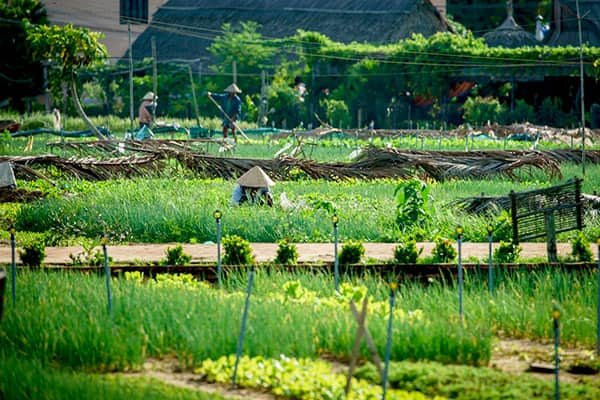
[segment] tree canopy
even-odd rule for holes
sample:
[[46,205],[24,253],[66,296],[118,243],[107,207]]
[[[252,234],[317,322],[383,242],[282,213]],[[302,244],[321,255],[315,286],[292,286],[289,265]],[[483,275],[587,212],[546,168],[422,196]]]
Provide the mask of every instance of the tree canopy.
[[0,63],[0,101],[10,98],[12,107],[20,111],[24,111],[23,97],[31,96],[42,92],[43,80],[42,66],[33,60],[28,45],[25,27],[26,22],[39,25],[47,23],[47,14],[44,5],[38,0],[14,0],[9,2],[4,1],[0,2],[0,51],[2,55]]
[[53,67],[52,71],[54,76],[52,81],[55,86],[65,81],[69,83],[77,111],[91,129],[98,137],[103,138],[103,136],[96,128],[85,114],[79,100],[75,78],[76,72],[81,68],[101,64],[108,58],[108,53],[104,45],[99,42],[103,34],[96,32],[91,32],[85,28],[75,28],[70,24],[63,26],[27,25],[27,36],[34,59],[39,61],[48,60],[52,63]]

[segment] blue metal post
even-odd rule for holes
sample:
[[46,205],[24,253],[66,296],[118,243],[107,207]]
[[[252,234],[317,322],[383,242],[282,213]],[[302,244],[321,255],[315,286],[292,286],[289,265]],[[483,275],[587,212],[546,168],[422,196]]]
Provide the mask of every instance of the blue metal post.
[[598,244],[598,256],[597,277],[597,355],[600,355],[600,240],[599,238],[597,242]]
[[493,260],[493,254],[492,247],[493,237],[491,224],[488,228],[488,242],[489,246],[488,257],[488,282],[489,292],[491,296],[494,291],[494,283]]
[[462,228],[458,226],[457,231],[457,236],[458,258],[458,285],[459,285],[458,289],[459,311],[459,318],[462,324],[464,318],[463,313],[463,279],[462,256],[461,252],[462,242]]
[[560,311],[555,308],[553,312],[553,317],[554,339],[555,373],[555,400],[560,400],[559,377],[559,344],[560,326],[559,322],[560,316]]
[[395,293],[396,285],[391,283],[390,298],[390,311],[388,325],[387,336],[384,365],[384,371],[382,381],[382,400],[385,400],[387,392],[387,383],[389,368],[389,363],[391,355],[392,333],[393,313],[395,301]]
[[339,271],[338,248],[338,218],[335,213],[332,218],[333,225],[334,231],[334,279],[335,291],[338,292],[339,290]]
[[216,223],[216,230],[217,252],[217,266],[218,284],[218,288],[221,289],[222,287],[222,277],[221,254],[221,226],[220,222],[222,214],[219,210],[216,210],[214,214],[215,219]]
[[12,299],[13,305],[16,304],[16,245],[15,232],[15,228],[11,227],[10,230],[11,257],[11,287]]
[[245,329],[247,318],[249,306],[249,302],[253,283],[254,277],[254,266],[252,266],[250,270],[250,274],[247,288],[247,292],[245,302],[242,319],[242,323],[237,345],[236,358],[232,379],[232,387],[236,387],[236,379],[238,366],[241,355],[243,344]]
[[102,236],[101,242],[103,250],[104,260],[104,270],[106,278],[107,297],[108,305],[108,311],[110,316],[112,316],[112,310],[111,287],[110,285],[111,277],[109,266],[109,261],[108,257],[106,244],[107,240],[106,236]]

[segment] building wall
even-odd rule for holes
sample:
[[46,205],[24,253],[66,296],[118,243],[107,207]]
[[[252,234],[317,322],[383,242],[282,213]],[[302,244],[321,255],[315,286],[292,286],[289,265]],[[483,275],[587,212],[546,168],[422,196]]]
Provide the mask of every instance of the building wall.
[[[51,24],[64,25],[68,23],[72,24],[77,27],[84,27],[91,30],[104,33],[105,37],[100,41],[106,46],[110,56],[116,59],[123,57],[127,50],[128,42],[128,30],[127,25],[119,25],[119,18],[120,4],[119,0],[98,0],[92,1],[70,0],[45,0],[44,4],[48,13],[48,18]],[[166,2],[166,0],[149,0],[149,17],[150,19],[159,6]],[[132,25],[132,41],[135,41],[138,35],[144,31],[146,27],[145,25]]]

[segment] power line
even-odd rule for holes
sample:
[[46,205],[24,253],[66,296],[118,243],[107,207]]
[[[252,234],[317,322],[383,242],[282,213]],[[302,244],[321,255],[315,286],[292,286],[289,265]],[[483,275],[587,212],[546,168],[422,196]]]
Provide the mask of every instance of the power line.
[[[223,33],[223,30],[218,31],[186,26],[187,25],[153,21],[150,26],[154,29],[168,33],[172,33],[207,40],[214,40],[217,36],[203,34],[195,31],[206,31]],[[481,56],[436,52],[425,52],[419,51],[403,50],[401,54],[424,56],[447,57],[452,58],[477,60],[481,62],[482,60],[516,62],[522,61],[530,64],[518,64],[521,66],[531,66],[532,59],[523,59],[504,57],[497,57]],[[369,56],[362,53],[362,56],[348,57],[326,55],[324,54],[313,54],[302,51],[293,51],[285,50],[290,54],[310,56],[320,58],[344,61],[352,61],[359,62]],[[446,65],[449,63],[417,62],[406,60],[398,60],[376,59],[376,61],[387,64],[413,64],[427,66]],[[571,62],[548,60],[537,60],[534,65],[544,64],[550,66],[571,65]],[[308,45],[308,47],[320,45],[309,42],[291,39],[274,39],[284,41],[288,44]],[[262,40],[246,41],[249,44],[268,44],[268,39]],[[460,66],[467,66],[473,64],[460,64]],[[508,67],[518,66],[513,64]],[[485,64],[479,65],[484,66]]]

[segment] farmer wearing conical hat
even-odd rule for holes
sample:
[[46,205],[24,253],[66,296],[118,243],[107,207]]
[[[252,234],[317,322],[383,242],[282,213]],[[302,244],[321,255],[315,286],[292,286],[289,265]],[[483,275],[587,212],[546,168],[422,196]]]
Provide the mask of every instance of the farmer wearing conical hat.
[[230,128],[235,142],[237,142],[235,121],[239,118],[242,108],[242,103],[238,94],[243,93],[234,82],[225,89],[226,93],[218,94],[214,94],[210,92],[207,92],[207,96],[211,97],[217,100],[221,103],[221,107],[225,114],[222,121],[223,131],[223,137],[227,138],[228,129]]
[[276,184],[273,181],[260,167],[255,166],[242,175],[237,181],[237,184],[233,191],[231,201],[233,205],[239,205],[245,202],[249,202],[253,204],[273,206],[273,197],[270,188]]
[[142,99],[138,112],[139,121],[139,125],[140,129],[144,127],[152,128],[154,120],[154,116],[157,105],[157,96],[152,92],[147,92]]

